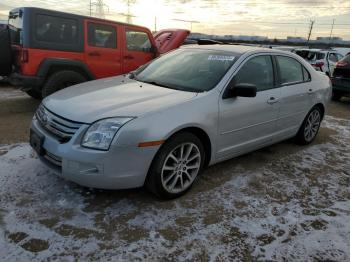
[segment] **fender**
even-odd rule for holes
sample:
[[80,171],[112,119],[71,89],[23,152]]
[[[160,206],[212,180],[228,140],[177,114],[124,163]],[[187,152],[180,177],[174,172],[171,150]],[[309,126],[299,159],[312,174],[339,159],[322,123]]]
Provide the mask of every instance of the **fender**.
[[93,80],[97,78],[91,73],[91,72],[87,66],[86,64],[81,61],[63,58],[47,58],[41,63],[37,72],[37,76],[40,77],[45,78],[49,72],[52,67],[61,67],[65,69],[75,69],[79,71],[85,75],[88,79],[89,80]]

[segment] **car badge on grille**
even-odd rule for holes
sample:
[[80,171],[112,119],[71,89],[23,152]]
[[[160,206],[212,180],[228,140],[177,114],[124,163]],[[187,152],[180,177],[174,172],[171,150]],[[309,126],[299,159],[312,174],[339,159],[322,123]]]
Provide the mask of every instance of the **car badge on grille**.
[[43,113],[42,111],[41,119],[44,125],[46,125],[48,121],[48,117],[45,111]]

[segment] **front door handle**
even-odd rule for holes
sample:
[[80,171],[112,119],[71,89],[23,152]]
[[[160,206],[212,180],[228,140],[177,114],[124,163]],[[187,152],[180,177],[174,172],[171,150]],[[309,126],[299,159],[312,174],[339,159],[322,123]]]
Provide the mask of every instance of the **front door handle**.
[[129,59],[127,60],[134,59],[134,56],[130,55],[126,55],[125,54],[124,59]]
[[267,101],[267,103],[271,105],[276,103],[280,100],[279,99],[274,97],[270,97]]
[[101,54],[99,52],[96,51],[88,53],[89,56],[101,56]]

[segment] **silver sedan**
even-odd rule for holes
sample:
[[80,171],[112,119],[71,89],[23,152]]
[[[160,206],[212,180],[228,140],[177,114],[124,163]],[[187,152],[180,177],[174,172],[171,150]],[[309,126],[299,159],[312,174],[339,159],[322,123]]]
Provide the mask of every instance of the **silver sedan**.
[[311,143],[316,137],[331,94],[331,84],[326,76],[316,71],[301,58],[291,53],[255,47],[213,45],[185,47],[169,53],[159,58],[128,75],[88,82],[62,90],[50,96],[43,101],[33,118],[30,135],[30,142],[42,161],[61,177],[87,187],[110,189],[120,189],[144,186],[161,198],[173,198],[184,194],[192,185],[205,167],[293,137],[301,144]]

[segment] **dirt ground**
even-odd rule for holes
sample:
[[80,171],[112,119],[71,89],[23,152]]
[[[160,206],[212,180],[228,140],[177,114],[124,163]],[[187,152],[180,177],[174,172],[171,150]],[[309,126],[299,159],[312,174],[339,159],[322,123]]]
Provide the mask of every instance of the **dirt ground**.
[[287,141],[241,157],[208,168],[189,193],[178,199],[170,201],[159,201],[143,189],[109,191],[86,189],[56,177],[40,163],[28,145],[28,128],[38,102],[19,91],[3,86],[0,90],[0,260],[7,261],[50,260],[68,261],[81,260],[156,261],[292,261],[350,261],[350,98],[330,105],[329,111],[316,140],[312,145],[302,147]]

